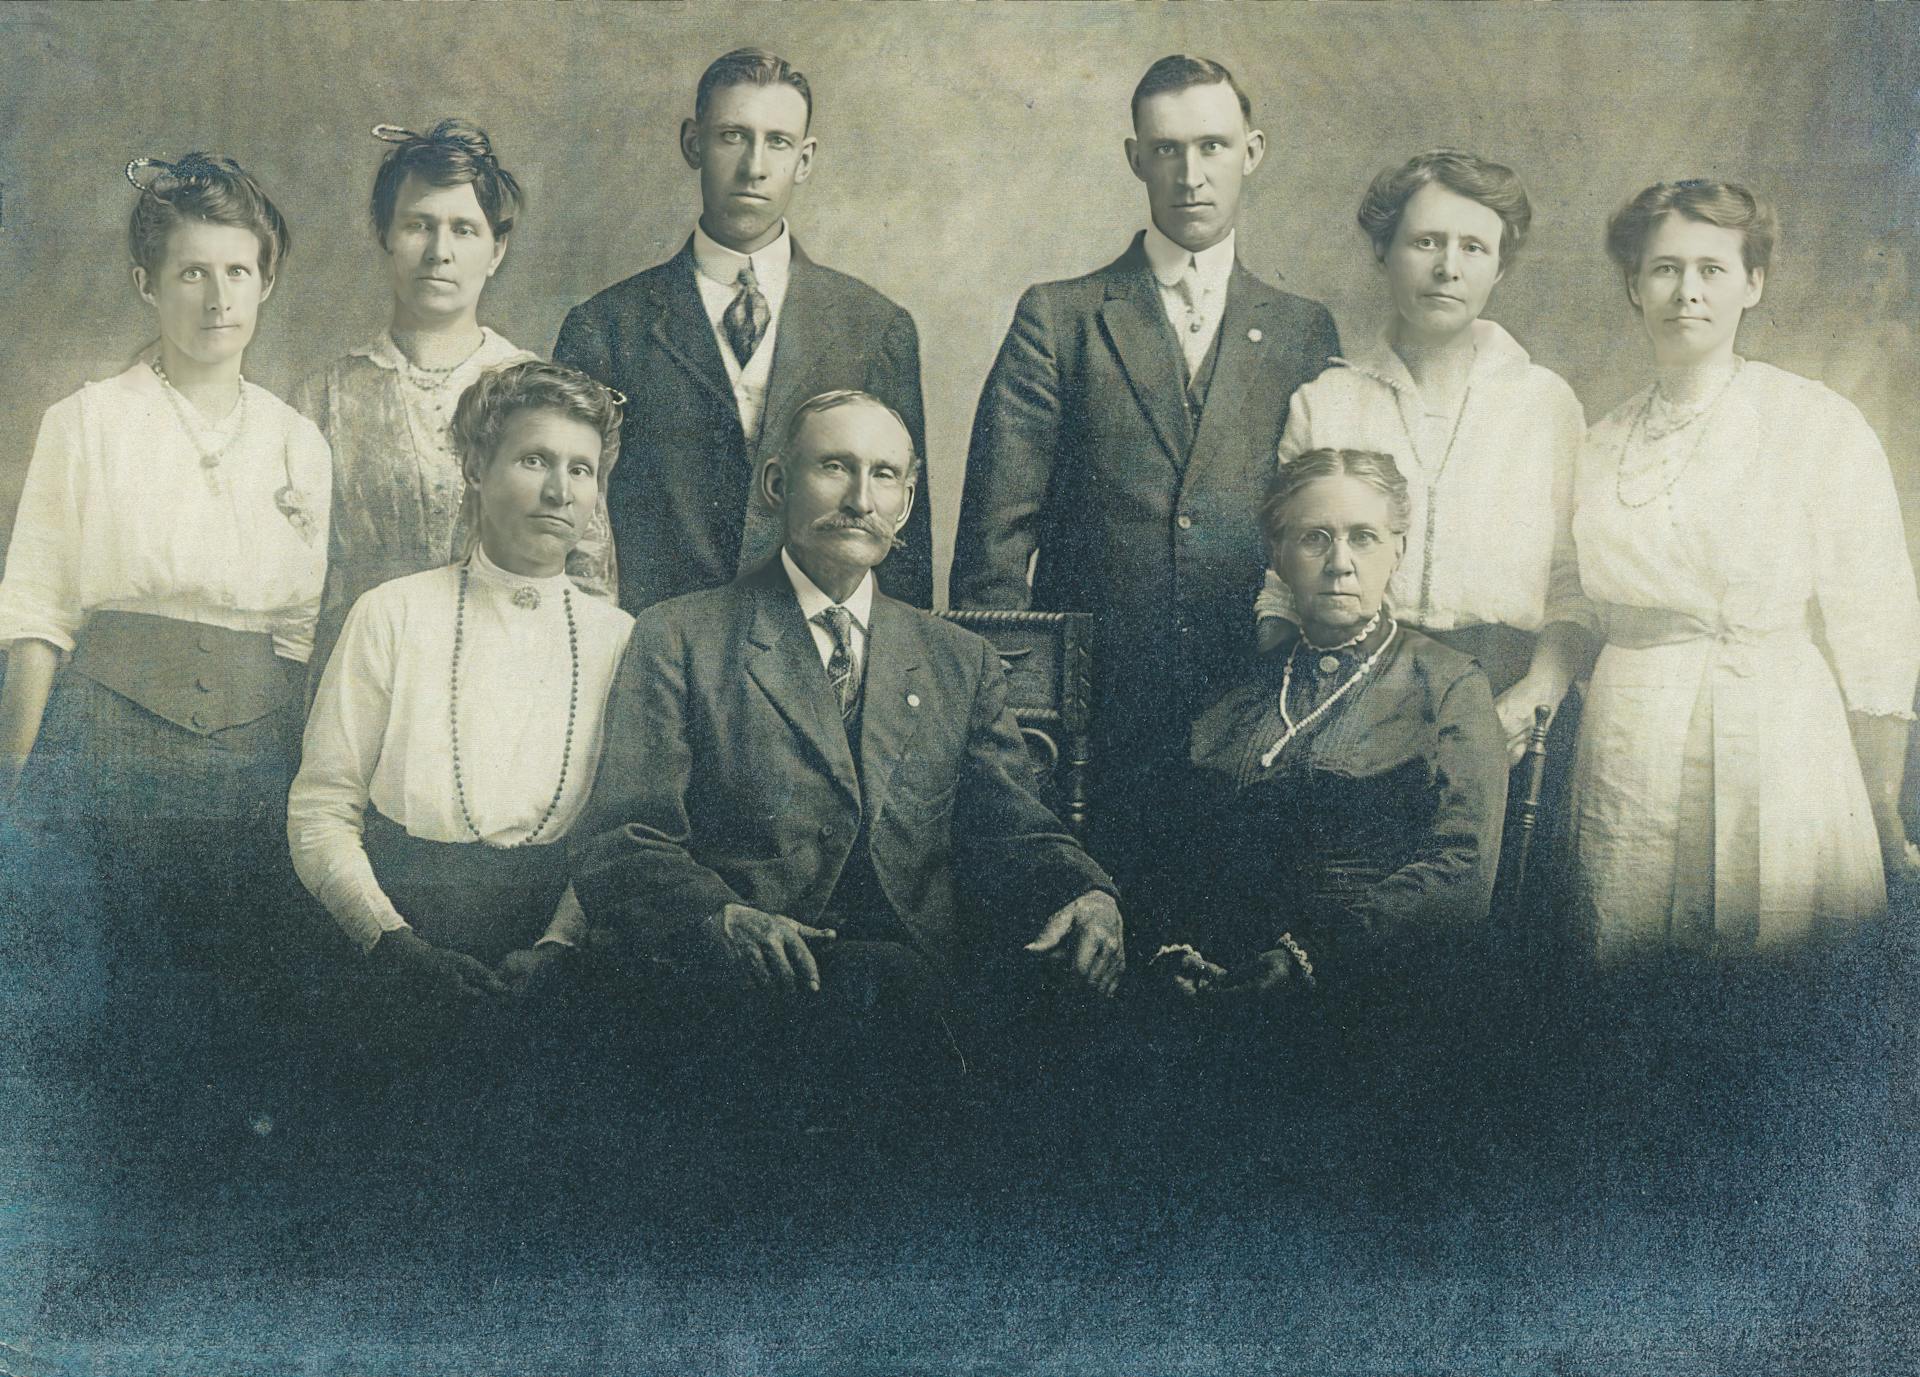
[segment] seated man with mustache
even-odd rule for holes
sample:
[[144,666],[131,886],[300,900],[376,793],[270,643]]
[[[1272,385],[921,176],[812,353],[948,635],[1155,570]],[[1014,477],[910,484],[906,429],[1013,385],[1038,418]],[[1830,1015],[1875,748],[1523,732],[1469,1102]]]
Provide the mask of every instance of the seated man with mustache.
[[916,1051],[952,1058],[947,1017],[975,973],[1001,960],[1056,965],[1094,994],[1111,995],[1123,969],[1122,924],[1110,879],[1039,800],[997,653],[985,639],[877,591],[873,575],[911,513],[920,465],[902,418],[872,395],[844,389],[802,403],[761,475],[759,494],[783,524],[781,551],[727,586],[670,599],[641,613],[608,703],[603,764],[575,848],[575,887],[589,920],[617,929],[670,973],[660,992],[675,1012],[667,1031],[749,1064],[761,1053],[827,1068],[885,1064],[906,1074]]

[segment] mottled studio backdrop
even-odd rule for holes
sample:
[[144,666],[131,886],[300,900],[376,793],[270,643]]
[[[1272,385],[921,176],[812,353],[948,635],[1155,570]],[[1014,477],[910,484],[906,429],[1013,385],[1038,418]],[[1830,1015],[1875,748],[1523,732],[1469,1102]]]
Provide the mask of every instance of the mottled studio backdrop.
[[1436,143],[1464,146],[1517,167],[1535,201],[1535,234],[1489,312],[1574,386],[1594,420],[1643,381],[1644,341],[1599,247],[1604,216],[1649,180],[1694,175],[1742,180],[1778,201],[1785,231],[1764,302],[1747,323],[1746,352],[1829,382],[1861,406],[1891,452],[1913,531],[1920,532],[1920,407],[1913,381],[1920,7],[1893,4],[1345,5],[501,5],[345,6],[310,4],[235,6],[8,5],[0,12],[0,528],[8,528],[40,412],[85,380],[116,373],[152,333],[126,268],[127,159],[204,149],[230,154],[259,175],[292,223],[296,244],[248,359],[250,375],[278,392],[383,324],[388,295],[363,210],[381,146],[367,132],[382,120],[421,128],[450,113],[480,121],[532,197],[483,316],[517,344],[547,352],[567,306],[676,250],[697,215],[697,190],[674,142],[703,65],[727,48],[757,42],[787,55],[814,83],[820,156],[792,214],[796,237],[820,260],[864,278],[910,308],[922,332],[937,558],[945,578],[973,404],[1020,290],[1030,281],[1082,273],[1115,257],[1145,218],[1145,195],[1122,159],[1130,88],[1153,58],[1181,49],[1222,59],[1249,91],[1271,149],[1249,192],[1239,251],[1254,272],[1331,305],[1348,341],[1376,329],[1377,279],[1351,215],[1368,177]]

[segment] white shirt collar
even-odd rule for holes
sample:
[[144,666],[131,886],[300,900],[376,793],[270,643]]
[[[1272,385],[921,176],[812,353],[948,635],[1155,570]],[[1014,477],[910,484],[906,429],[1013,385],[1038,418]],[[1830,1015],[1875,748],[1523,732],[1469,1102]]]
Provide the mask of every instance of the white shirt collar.
[[1173,241],[1150,222],[1145,232],[1145,252],[1156,279],[1163,287],[1172,288],[1183,274],[1189,258],[1194,259],[1202,291],[1207,291],[1223,286],[1230,274],[1234,263],[1237,231],[1232,231],[1219,243],[1195,255]]
[[[1390,318],[1379,330],[1370,344],[1350,357],[1336,357],[1333,362],[1359,371],[1399,391],[1418,391],[1409,370],[1392,345],[1393,323]],[[1470,327],[1475,347],[1475,356],[1469,376],[1476,381],[1494,371],[1510,368],[1526,368],[1531,362],[1529,353],[1497,322],[1482,318],[1474,321]]]
[[[783,545],[780,558],[795,592],[804,619],[811,622],[814,617],[835,604],[800,568]],[[876,582],[870,569],[856,589],[842,604],[863,632],[869,628]]]
[[771,291],[784,284],[789,274],[792,252],[792,241],[787,225],[783,220],[778,237],[769,244],[751,255],[741,254],[716,242],[696,223],[693,240],[694,261],[699,272],[711,280],[731,288],[735,286],[741,269],[750,263],[762,291]]

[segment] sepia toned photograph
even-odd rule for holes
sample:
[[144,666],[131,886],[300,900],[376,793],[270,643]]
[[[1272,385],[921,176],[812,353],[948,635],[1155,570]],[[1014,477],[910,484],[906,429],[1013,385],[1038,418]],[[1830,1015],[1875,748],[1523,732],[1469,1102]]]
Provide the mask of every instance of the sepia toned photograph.
[[1920,593],[1918,12],[1866,3],[633,3],[89,5],[27,0],[0,11],[0,1374],[1046,1374],[1050,1377],[1897,1374],[1920,1352]]

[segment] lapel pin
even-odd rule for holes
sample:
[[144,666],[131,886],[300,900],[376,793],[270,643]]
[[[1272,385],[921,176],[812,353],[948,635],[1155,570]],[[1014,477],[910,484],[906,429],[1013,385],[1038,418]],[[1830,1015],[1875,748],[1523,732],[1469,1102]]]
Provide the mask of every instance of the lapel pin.
[[918,695],[914,693],[909,693],[906,697],[906,701],[909,707],[916,708],[920,706],[920,699]]
[[1250,328],[1247,333],[1248,340],[1255,343],[1261,342],[1264,337],[1262,331],[1257,328]]

